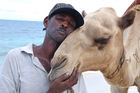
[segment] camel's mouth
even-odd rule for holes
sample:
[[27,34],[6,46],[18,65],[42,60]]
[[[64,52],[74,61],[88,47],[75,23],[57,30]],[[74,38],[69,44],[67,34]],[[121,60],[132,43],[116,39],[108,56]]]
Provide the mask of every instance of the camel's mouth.
[[48,75],[48,79],[51,81],[53,81],[57,78],[66,73],[70,73],[68,74],[71,75],[74,69],[75,68],[79,70],[80,66],[80,64],[78,60],[77,59],[73,60],[69,60],[71,59],[66,56],[65,57],[63,56],[62,58],[62,55],[60,59],[59,57],[55,59],[52,59],[52,65],[51,63],[52,67],[52,68]]
[[62,71],[61,73],[59,72],[58,74],[58,71],[62,69],[66,64],[68,61],[68,59],[67,58],[63,58],[61,62],[58,62],[61,64],[57,64],[53,67],[52,68],[48,75],[48,79],[51,81],[55,80],[57,78],[63,74],[66,72],[64,70],[62,74]]

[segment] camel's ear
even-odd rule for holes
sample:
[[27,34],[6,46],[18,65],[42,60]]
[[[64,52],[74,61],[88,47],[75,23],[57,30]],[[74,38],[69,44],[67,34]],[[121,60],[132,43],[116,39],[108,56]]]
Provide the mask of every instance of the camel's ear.
[[120,18],[119,23],[119,27],[123,30],[128,27],[132,24],[133,24],[136,12],[133,10],[130,11],[125,15]]
[[85,17],[87,14],[84,9],[82,12],[83,17]]

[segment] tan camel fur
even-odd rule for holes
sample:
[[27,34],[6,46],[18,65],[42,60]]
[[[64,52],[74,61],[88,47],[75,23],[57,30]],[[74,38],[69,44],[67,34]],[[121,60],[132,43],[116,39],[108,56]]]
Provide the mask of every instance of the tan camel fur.
[[[137,86],[140,93],[140,77],[139,79],[140,71],[140,30],[139,32],[140,26],[140,12],[136,11],[131,11],[124,16],[120,17],[117,16],[113,8],[102,8],[90,14],[88,14],[84,13],[85,17],[84,18],[85,24],[69,35],[64,41],[58,49],[55,54],[51,64],[52,68],[49,74],[49,80],[53,80],[61,75],[66,72],[72,73],[73,68],[77,66],[80,72],[89,71],[96,71],[98,70],[102,72],[106,81],[111,85],[112,85],[111,90],[112,93],[127,93],[129,86]],[[123,39],[124,37],[123,35],[126,31],[127,33],[125,43]]]

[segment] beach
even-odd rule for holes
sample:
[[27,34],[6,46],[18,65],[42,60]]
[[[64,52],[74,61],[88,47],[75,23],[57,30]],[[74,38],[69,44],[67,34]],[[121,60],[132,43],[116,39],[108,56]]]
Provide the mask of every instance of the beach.
[[[45,36],[45,31],[41,30],[43,29],[43,23],[39,21],[25,21],[7,20],[0,20],[0,53],[0,65],[2,64],[7,53],[12,49],[17,47],[21,47],[26,45],[30,43],[33,43],[37,45],[41,44],[43,42],[44,34]],[[104,79],[103,75],[98,71],[92,72],[94,71],[87,71],[89,72],[84,72],[84,77],[87,89],[88,89],[88,93],[110,93],[110,86]],[[127,93],[138,93],[136,87],[130,87],[129,92]]]

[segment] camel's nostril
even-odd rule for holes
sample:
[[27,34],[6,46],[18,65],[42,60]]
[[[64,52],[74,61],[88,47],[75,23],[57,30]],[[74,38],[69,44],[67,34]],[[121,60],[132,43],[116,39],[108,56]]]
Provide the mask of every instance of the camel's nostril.
[[62,61],[61,63],[68,61],[67,60],[66,56]]
[[68,59],[67,57],[63,57],[60,61],[59,63],[58,61],[58,65],[57,63],[53,68],[53,69],[57,69],[61,68],[67,64],[65,63],[69,60]]

